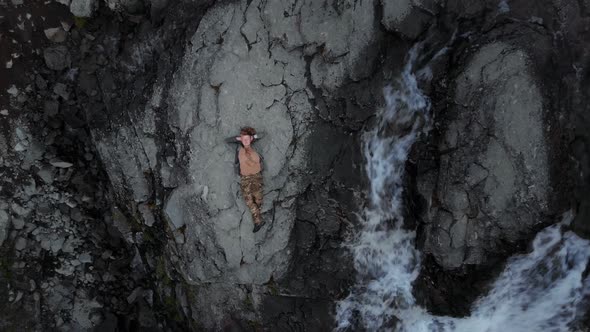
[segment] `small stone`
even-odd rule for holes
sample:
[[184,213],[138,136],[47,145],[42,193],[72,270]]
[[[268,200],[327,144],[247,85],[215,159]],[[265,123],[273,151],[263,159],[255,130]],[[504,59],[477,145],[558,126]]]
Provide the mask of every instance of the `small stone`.
[[50,101],[45,101],[44,106],[44,112],[48,117],[52,117],[56,115],[58,112],[59,108],[59,104],[57,101],[53,100],[48,100]]
[[49,251],[51,247],[51,241],[49,239],[45,238],[43,238],[40,242],[40,246],[45,250]]
[[11,87],[10,88],[6,90],[8,94],[9,94],[14,97],[18,95],[19,91],[16,87],[15,85],[11,85]]
[[75,268],[71,265],[67,264],[67,265],[65,264],[60,267],[54,270],[56,272],[65,276],[69,276],[73,274],[75,272]]
[[3,109],[1,110],[0,111],[0,115],[7,116],[8,116],[9,113],[7,109]]
[[534,23],[539,25],[543,25],[543,19],[539,17],[535,16],[532,16],[529,20],[529,22]]
[[62,168],[68,168],[72,166],[73,166],[73,164],[68,162],[56,160],[57,161],[54,161],[50,162],[51,165],[55,167]]
[[50,184],[54,181],[53,174],[53,169],[49,168],[50,167],[46,167],[41,169],[37,172],[37,174],[46,184]]
[[64,320],[60,316],[56,316],[55,320],[56,322],[56,327],[60,327],[64,324]]
[[69,94],[67,91],[67,86],[61,83],[57,83],[54,87],[53,92],[57,95],[61,97],[65,100],[68,100],[69,98]]
[[21,152],[26,150],[26,146],[25,146],[20,142],[15,145],[14,150],[18,152]]
[[112,251],[108,249],[104,251],[101,256],[102,259],[106,259],[111,257],[112,253]]
[[15,229],[19,230],[23,228],[25,223],[24,224],[24,220],[20,218],[14,218],[12,221],[12,223]]
[[12,60],[8,60],[10,61],[7,61],[5,66],[6,66],[7,69],[11,69],[13,65],[13,61]]
[[141,287],[136,287],[132,292],[127,298],[127,302],[130,304],[133,304],[131,303],[135,302],[136,298],[142,294],[143,290]]
[[27,216],[30,211],[30,210],[16,203],[12,203],[11,206],[12,211],[18,215],[23,216]]
[[73,199],[72,198],[68,198],[65,200],[65,204],[69,206],[71,208],[75,208],[77,206],[77,202]]
[[51,242],[51,251],[56,254],[62,249],[65,239],[64,237],[61,237]]
[[92,258],[89,253],[85,252],[86,253],[82,253],[78,258],[79,261],[83,263],[90,263],[92,262]]
[[61,27],[57,27],[55,28],[49,28],[44,30],[44,32],[46,36],[50,41],[58,43],[64,42],[67,36],[66,31]]
[[70,235],[64,244],[62,248],[62,251],[66,253],[73,253],[74,251],[74,242],[71,236]]
[[70,54],[68,50],[65,46],[55,46],[53,47],[49,47],[44,50],[44,56],[45,62],[48,67],[53,70],[58,70],[56,71],[62,70],[70,66],[71,62]]
[[[67,32],[70,31],[71,27],[71,24],[67,23],[69,22],[61,21],[62,28]],[[69,5],[69,0],[65,0],[67,1],[67,4],[65,5]]]
[[15,131],[16,135],[19,139],[20,140],[24,140],[28,139],[28,137],[26,133],[21,127],[17,127]]
[[18,291],[17,294],[16,298],[13,303],[18,303],[16,302],[20,301],[23,296],[23,292],[22,291]]
[[73,210],[72,208],[70,215],[71,219],[77,222],[81,222],[83,220],[83,216],[81,212],[78,208],[74,208]]
[[73,15],[77,17],[91,17],[93,13],[97,8],[98,4],[96,0],[72,0],[70,6],[70,10]]
[[27,241],[25,238],[20,237],[16,240],[14,248],[19,251],[23,250],[26,247]]
[[47,87],[47,81],[40,75],[36,75],[35,79],[35,83],[40,90],[45,90]]

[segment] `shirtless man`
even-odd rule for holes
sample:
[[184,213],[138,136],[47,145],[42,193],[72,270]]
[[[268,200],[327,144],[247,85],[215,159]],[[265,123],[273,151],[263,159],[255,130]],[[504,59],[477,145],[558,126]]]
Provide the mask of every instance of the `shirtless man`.
[[242,143],[237,147],[235,163],[236,172],[240,175],[240,185],[242,194],[246,204],[251,212],[254,224],[253,233],[257,232],[265,223],[261,217],[261,210],[263,195],[263,179],[262,174],[264,158],[253,149],[252,143],[263,137],[262,133],[257,134],[255,129],[251,127],[243,127],[240,131],[240,136],[233,136],[226,139],[226,143]]

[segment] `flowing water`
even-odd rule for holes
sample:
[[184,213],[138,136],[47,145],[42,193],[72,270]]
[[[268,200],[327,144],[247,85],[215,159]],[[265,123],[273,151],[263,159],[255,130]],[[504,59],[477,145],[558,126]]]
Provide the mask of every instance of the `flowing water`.
[[363,143],[367,175],[370,182],[369,202],[361,215],[362,229],[348,245],[354,257],[354,265],[357,272],[357,282],[348,297],[337,303],[337,330],[363,328],[370,331],[466,331],[506,332],[517,331],[570,331],[572,323],[582,315],[590,292],[590,278],[582,277],[590,256],[590,242],[578,237],[570,231],[563,231],[572,219],[571,213],[566,214],[561,222],[539,232],[534,240],[532,252],[509,259],[504,270],[493,285],[490,291],[473,304],[471,316],[464,318],[433,316],[417,305],[412,292],[412,284],[420,272],[420,253],[415,247],[415,231],[403,228],[403,181],[405,165],[410,149],[418,136],[428,131],[430,102],[419,89],[412,69],[418,52],[415,47],[409,54],[409,59],[395,87],[385,87],[384,92],[386,106],[377,112],[378,121],[374,128],[364,134]]

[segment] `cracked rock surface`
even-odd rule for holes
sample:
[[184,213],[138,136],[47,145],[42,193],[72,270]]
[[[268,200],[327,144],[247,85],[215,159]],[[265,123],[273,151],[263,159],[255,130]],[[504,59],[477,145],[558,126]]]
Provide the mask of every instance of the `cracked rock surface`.
[[[589,6],[582,1],[554,0],[532,5],[526,1],[401,0],[333,1],[273,1],[63,0],[32,4],[0,0],[0,293],[7,301],[0,303],[0,331],[20,327],[32,330],[92,331],[139,330],[325,331],[333,329],[334,302],[346,296],[355,278],[352,259],[343,244],[358,227],[357,212],[363,208],[368,184],[363,167],[362,132],[373,125],[375,110],[383,105],[383,87],[398,77],[411,44],[420,41],[431,66],[418,74],[420,86],[432,99],[433,130],[414,147],[407,166],[406,188],[409,226],[417,226],[418,244],[425,255],[421,274],[414,287],[417,298],[430,312],[461,316],[485,286],[490,274],[511,254],[522,251],[538,229],[556,220],[552,217],[572,207],[579,213],[573,227],[581,234],[588,234],[588,110],[588,42]],[[254,146],[265,157],[263,215],[268,224],[256,234],[234,170],[235,146],[223,142],[247,124],[267,134]]]

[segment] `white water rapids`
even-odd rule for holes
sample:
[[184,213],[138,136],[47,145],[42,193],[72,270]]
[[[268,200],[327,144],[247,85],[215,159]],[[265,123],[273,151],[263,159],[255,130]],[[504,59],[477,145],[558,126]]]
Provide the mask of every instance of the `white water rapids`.
[[490,291],[473,304],[470,317],[460,318],[433,316],[417,305],[412,292],[412,284],[420,271],[420,253],[415,247],[415,232],[403,228],[402,202],[404,169],[410,148],[428,121],[430,105],[428,100],[419,90],[412,68],[416,52],[414,48],[395,90],[389,86],[384,90],[386,106],[377,112],[377,125],[365,134],[363,142],[367,176],[370,181],[369,203],[361,214],[362,229],[348,245],[353,255],[358,280],[348,297],[337,303],[337,330],[399,331],[418,332],[434,331],[487,332],[571,331],[571,323],[583,316],[590,289],[590,278],[582,276],[590,258],[590,242],[580,238],[570,231],[562,230],[573,219],[570,213],[566,214],[561,222],[539,232],[534,240],[532,252],[509,259],[504,270],[492,286]]

